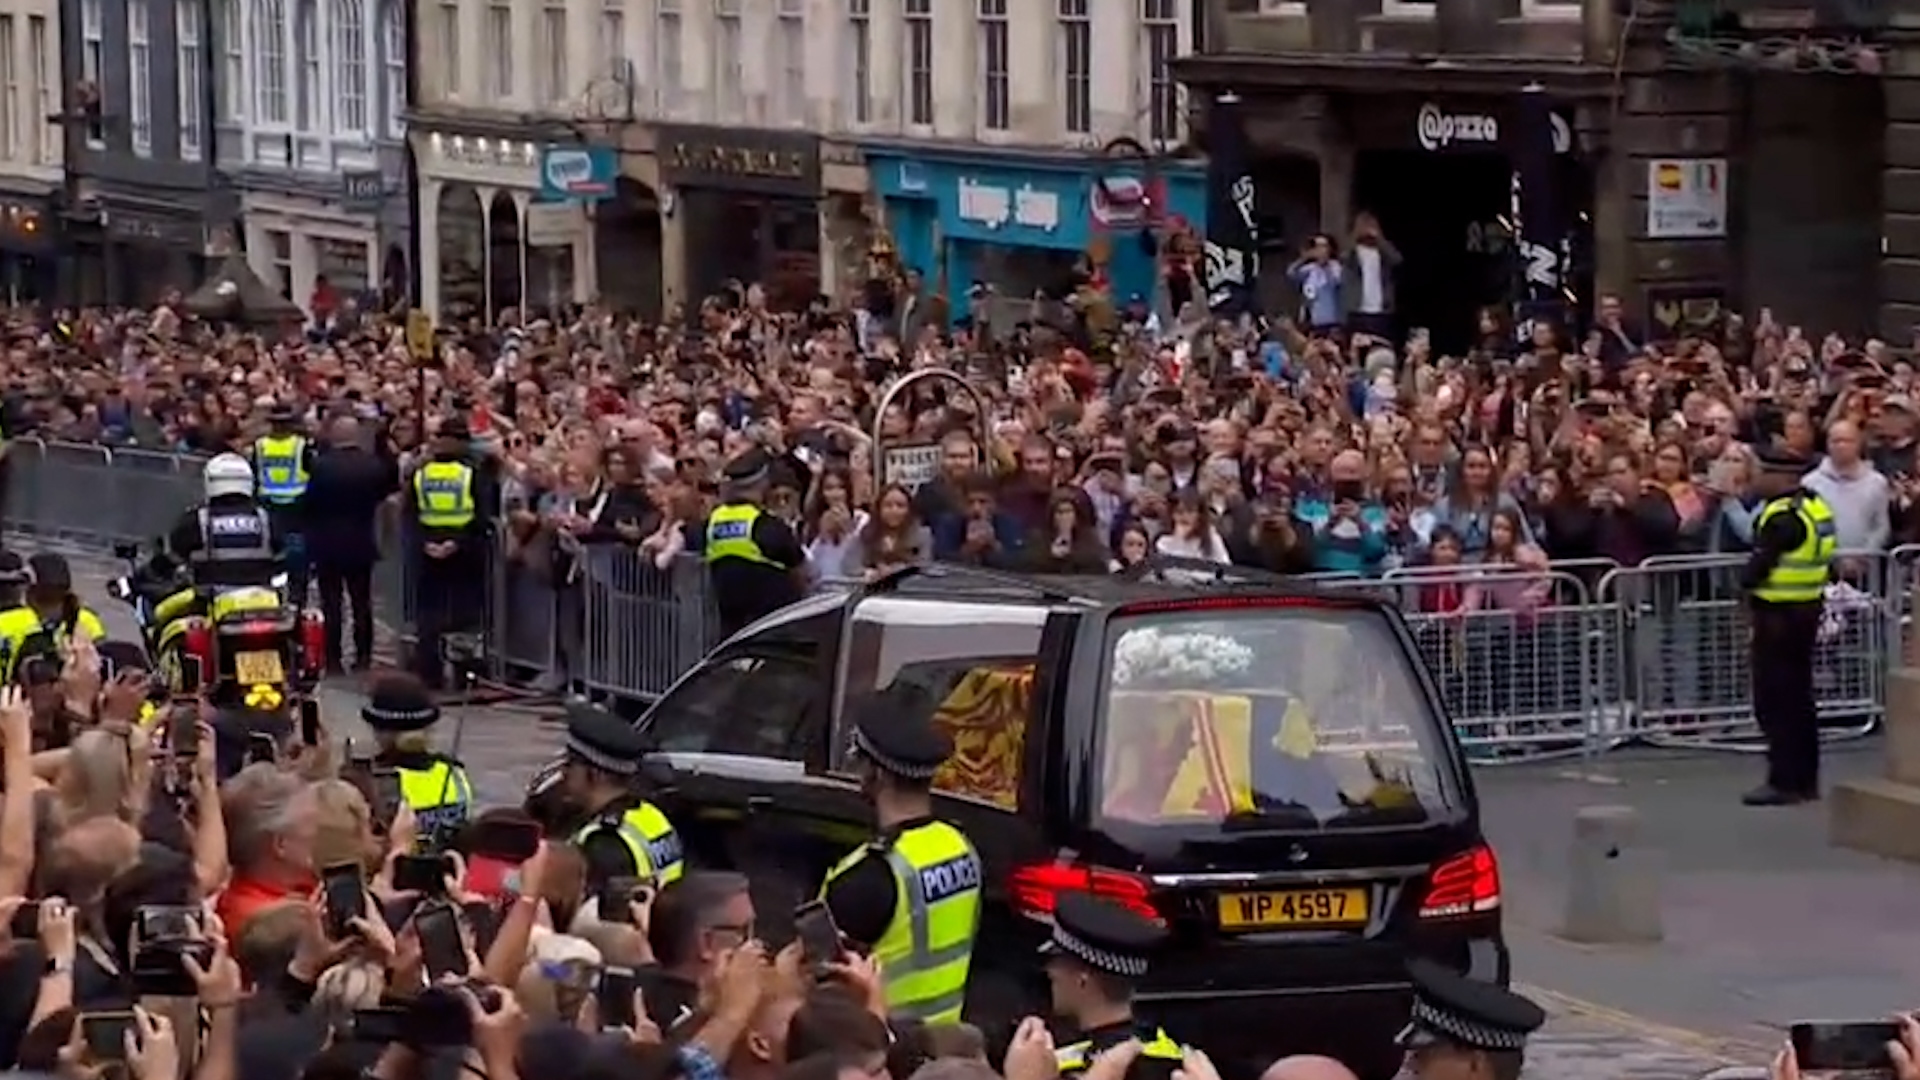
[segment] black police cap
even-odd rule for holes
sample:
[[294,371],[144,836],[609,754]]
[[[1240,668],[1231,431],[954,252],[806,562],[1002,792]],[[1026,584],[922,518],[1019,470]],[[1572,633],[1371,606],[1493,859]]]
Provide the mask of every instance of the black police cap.
[[277,424],[286,424],[295,422],[298,418],[298,412],[289,404],[283,403],[273,405],[268,414],[268,421]]
[[34,585],[46,590],[64,590],[72,588],[72,573],[68,561],[61,555],[42,551],[31,556],[27,561],[28,572]]
[[1147,973],[1151,957],[1167,939],[1164,924],[1108,899],[1071,891],[1058,897],[1051,937],[1039,949],[1043,955],[1068,957],[1094,969],[1114,976],[1138,979]]
[[574,698],[566,704],[566,751],[572,757],[598,769],[621,776],[636,773],[646,745],[632,725],[605,709],[584,699]]
[[1755,451],[1756,460],[1760,467],[1769,472],[1799,475],[1811,470],[1813,463],[1803,456],[1773,445],[1764,445]]
[[26,562],[18,553],[9,549],[0,549],[0,585],[18,585],[26,583],[29,579],[29,573]]
[[722,471],[723,479],[731,483],[740,484],[749,484],[758,483],[765,480],[772,464],[772,458],[763,450],[756,448],[741,453],[726,463]]
[[1496,984],[1469,977],[1431,960],[1416,957],[1406,965],[1415,995],[1410,1020],[1396,1041],[1408,1050],[1441,1044],[1488,1051],[1523,1049],[1528,1036],[1543,1025],[1547,1016],[1537,1003]]
[[855,704],[853,716],[853,748],[861,756],[886,773],[910,780],[929,781],[951,755],[953,748],[951,739],[932,722],[931,709],[924,693],[896,686],[864,697]]
[[405,674],[384,675],[374,683],[366,705],[361,710],[362,719],[376,732],[403,733],[424,730],[440,718],[440,710],[431,693],[416,675]]

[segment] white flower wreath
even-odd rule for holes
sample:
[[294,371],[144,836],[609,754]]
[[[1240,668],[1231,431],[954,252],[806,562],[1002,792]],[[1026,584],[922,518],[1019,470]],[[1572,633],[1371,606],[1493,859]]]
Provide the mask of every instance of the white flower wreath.
[[1220,635],[1199,632],[1167,633],[1151,628],[1139,628],[1124,633],[1115,645],[1113,677],[1116,687],[1125,688],[1157,683],[1197,687],[1245,674],[1253,665],[1253,651],[1234,639]]

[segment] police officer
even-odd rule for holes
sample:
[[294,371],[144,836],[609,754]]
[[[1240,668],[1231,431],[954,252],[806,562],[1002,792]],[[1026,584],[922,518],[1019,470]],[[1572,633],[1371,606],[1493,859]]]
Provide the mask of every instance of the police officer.
[[298,432],[299,416],[289,405],[275,405],[269,415],[270,432],[256,440],[253,446],[253,467],[256,471],[258,500],[268,511],[284,547],[289,578],[288,596],[295,605],[304,606],[306,599],[308,575],[304,538],[305,531],[303,514],[314,452],[309,440]]
[[25,590],[31,579],[25,562],[18,553],[9,549],[0,549],[0,610],[6,610],[21,606],[24,602]]
[[843,935],[879,960],[889,1010],[933,1024],[960,1020],[981,907],[981,861],[972,844],[958,828],[932,816],[931,784],[936,772],[952,753],[952,742],[931,723],[931,709],[921,694],[892,689],[865,697],[857,707],[852,743],[864,790],[875,806],[878,835],[829,870],[820,892]]
[[1529,999],[1497,985],[1470,978],[1423,957],[1408,961],[1407,970],[1415,995],[1410,1021],[1396,1039],[1407,1054],[1407,1070],[1418,1080],[1519,1080],[1524,1062],[1524,1049],[1528,1036],[1544,1024],[1546,1013]]
[[681,838],[664,813],[632,789],[645,746],[631,725],[599,706],[577,699],[567,705],[566,759],[560,781],[564,801],[583,812],[587,822],[570,837],[586,862],[588,888],[599,889],[613,878],[628,877],[648,880],[663,886],[676,880],[685,872]]
[[1151,955],[1163,945],[1166,931],[1160,923],[1109,900],[1082,893],[1063,893],[1057,901],[1051,938],[1041,946],[1055,1014],[1070,1023],[1080,1039],[1056,1050],[1056,1067],[1061,1077],[1083,1073],[1097,1056],[1131,1039],[1139,1040],[1142,1052],[1128,1067],[1129,1080],[1167,1080],[1183,1061],[1184,1049],[1157,1026],[1141,1022],[1132,1011],[1133,988],[1148,971]]
[[22,604],[0,613],[0,653],[4,653],[4,680],[11,682],[20,662],[28,657],[57,657],[61,648],[76,630],[83,630],[93,642],[101,642],[107,634],[98,615],[83,605],[73,591],[72,571],[65,558],[55,553],[35,553],[27,562],[25,575],[27,582]]
[[704,532],[704,555],[724,637],[733,635],[758,618],[799,600],[805,589],[800,571],[805,564],[805,554],[792,527],[763,510],[763,501],[775,462],[764,450],[754,449],[741,454],[725,466],[719,504],[709,514]]
[[1761,453],[1763,471],[1756,480],[1757,492],[1767,501],[1755,519],[1754,546],[1742,579],[1748,596],[1751,633],[1751,666],[1756,719],[1768,745],[1766,781],[1743,797],[1749,806],[1791,805],[1817,798],[1820,747],[1814,683],[1814,661],[1826,587],[1835,559],[1838,538],[1832,511],[1820,496],[1800,485],[1802,462],[1771,451]]
[[392,767],[398,772],[401,798],[413,812],[422,850],[438,851],[447,845],[472,814],[473,788],[465,767],[459,760],[432,749],[426,732],[439,720],[441,713],[431,694],[416,676],[395,673],[376,679],[360,715],[374,734],[376,749],[373,759],[375,767]]
[[411,495],[406,504],[417,541],[412,555],[415,563],[417,639],[413,668],[430,690],[443,689],[446,675],[441,646],[443,636],[477,615],[484,601],[485,541],[492,505],[492,485],[472,460],[468,426],[462,417],[444,419],[431,447],[431,457],[417,468],[407,484]]

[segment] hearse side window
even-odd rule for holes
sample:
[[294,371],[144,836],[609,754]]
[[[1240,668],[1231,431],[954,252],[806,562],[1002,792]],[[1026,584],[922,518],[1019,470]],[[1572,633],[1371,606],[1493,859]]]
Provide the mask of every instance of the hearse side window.
[[[1011,809],[1017,801],[1023,747],[1032,713],[1031,689],[1046,612],[1039,608],[876,597],[862,602],[850,621],[843,671],[844,701],[850,704],[867,695],[905,685],[919,691],[906,697],[924,703],[932,718],[955,742],[955,755],[935,781],[941,791]],[[832,767],[844,771],[851,738],[844,721],[852,709],[841,709],[836,721]]]
[[796,734],[814,690],[814,668],[793,659],[741,656],[705,668],[680,687],[655,710],[645,731],[651,745],[659,751],[720,753],[792,760],[799,759]]

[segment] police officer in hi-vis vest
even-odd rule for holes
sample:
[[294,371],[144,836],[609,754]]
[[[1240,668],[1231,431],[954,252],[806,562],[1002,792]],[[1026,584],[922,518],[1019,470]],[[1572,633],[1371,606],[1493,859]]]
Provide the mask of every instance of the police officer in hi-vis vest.
[[1815,654],[1827,585],[1837,553],[1837,533],[1832,511],[1822,498],[1799,484],[1805,462],[1770,450],[1760,453],[1761,473],[1755,480],[1756,492],[1767,501],[1755,519],[1754,546],[1743,576],[1749,609],[1754,711],[1767,745],[1767,774],[1764,783],[1745,795],[1743,801],[1752,806],[1790,805],[1819,798],[1820,741],[1814,681]]
[[1079,1040],[1056,1049],[1056,1069],[1061,1078],[1082,1074],[1099,1055],[1134,1038],[1141,1042],[1140,1054],[1127,1066],[1127,1080],[1169,1080],[1182,1063],[1184,1049],[1156,1025],[1141,1021],[1133,1012],[1133,988],[1147,973],[1151,956],[1165,943],[1164,923],[1109,900],[1074,891],[1058,896],[1051,936],[1041,947],[1054,1014],[1069,1023]]
[[562,798],[587,820],[570,838],[585,859],[588,889],[598,889],[613,878],[630,877],[664,886],[678,879],[684,871],[682,842],[665,813],[632,789],[645,747],[634,727],[597,705],[577,698],[567,704],[566,758],[560,780]]
[[879,961],[889,1011],[935,1024],[960,1020],[981,909],[981,861],[971,842],[958,828],[933,816],[931,784],[936,772],[952,753],[952,741],[932,724],[930,700],[919,691],[890,687],[855,704],[852,744],[854,764],[876,812],[878,834],[829,871],[820,892],[844,937]]
[[314,450],[310,441],[298,431],[299,417],[294,408],[280,403],[269,413],[270,432],[254,441],[252,453],[257,499],[273,521],[274,534],[281,538],[285,568],[288,575],[288,600],[296,606],[305,606],[309,576],[304,541],[304,498],[307,492]]
[[801,599],[804,591],[805,552],[791,526],[763,510],[763,501],[775,467],[789,471],[792,466],[783,459],[777,462],[763,450],[753,449],[738,456],[724,467],[719,504],[709,514],[704,531],[704,554],[723,637],[730,636],[757,619]]
[[444,688],[446,672],[441,646],[443,636],[479,616],[484,604],[488,527],[496,500],[489,474],[474,464],[466,420],[456,416],[442,420],[431,447],[431,458],[417,466],[407,483],[409,517],[415,542],[411,552],[416,590],[417,643],[413,657],[414,670],[431,691]]
[[473,789],[467,772],[461,761],[432,749],[427,733],[442,715],[431,694],[418,678],[409,674],[384,675],[374,683],[360,715],[374,734],[376,749],[373,759],[375,767],[390,767],[397,770],[401,797],[413,814],[417,827],[419,851],[443,851],[472,815]]

